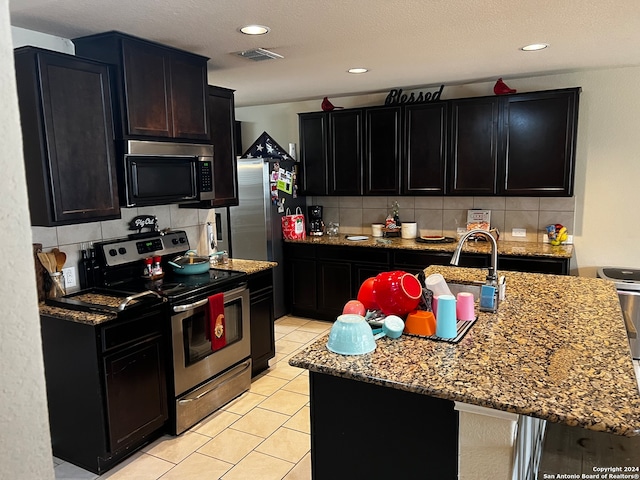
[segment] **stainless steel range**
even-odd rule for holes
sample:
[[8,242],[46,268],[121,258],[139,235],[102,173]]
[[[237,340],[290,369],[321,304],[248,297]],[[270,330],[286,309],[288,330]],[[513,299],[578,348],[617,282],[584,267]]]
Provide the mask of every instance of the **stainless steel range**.
[[[46,300],[49,304],[82,310],[106,310],[122,315],[140,314],[164,304],[168,348],[171,352],[171,359],[167,367],[171,373],[168,377],[170,432],[178,435],[250,388],[251,377],[249,296],[245,273],[212,269],[205,273],[194,275],[175,274],[167,262],[190,249],[185,231],[175,231],[167,233],[150,233],[96,243],[95,287],[59,298]],[[144,258],[160,256],[165,276],[157,281],[143,277]],[[123,299],[119,305],[106,305],[102,298],[115,296]]]

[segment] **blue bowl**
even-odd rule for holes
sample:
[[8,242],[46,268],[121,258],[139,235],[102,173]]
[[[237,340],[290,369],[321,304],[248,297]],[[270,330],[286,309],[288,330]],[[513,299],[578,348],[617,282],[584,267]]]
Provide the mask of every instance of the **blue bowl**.
[[371,328],[365,320],[363,316],[355,314],[344,314],[337,317],[330,331],[327,348],[332,352],[344,355],[358,355],[370,353],[375,350],[376,346],[373,333]]

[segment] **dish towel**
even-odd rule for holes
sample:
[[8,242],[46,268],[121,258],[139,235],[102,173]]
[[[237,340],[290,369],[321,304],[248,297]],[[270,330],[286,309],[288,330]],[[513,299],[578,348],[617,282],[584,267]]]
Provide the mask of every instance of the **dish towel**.
[[220,293],[211,296],[208,298],[209,310],[209,320],[211,336],[211,346],[213,352],[224,347],[226,344],[225,319],[224,314],[224,294]]

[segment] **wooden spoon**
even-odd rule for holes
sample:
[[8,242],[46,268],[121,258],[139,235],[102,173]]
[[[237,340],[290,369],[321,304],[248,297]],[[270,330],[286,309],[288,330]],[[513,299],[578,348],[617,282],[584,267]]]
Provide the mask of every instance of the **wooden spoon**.
[[52,251],[55,257],[56,271],[60,272],[63,268],[66,261],[66,254],[55,247]]
[[51,263],[48,253],[42,252],[38,252],[38,257],[40,261],[48,273],[52,273],[54,267]]

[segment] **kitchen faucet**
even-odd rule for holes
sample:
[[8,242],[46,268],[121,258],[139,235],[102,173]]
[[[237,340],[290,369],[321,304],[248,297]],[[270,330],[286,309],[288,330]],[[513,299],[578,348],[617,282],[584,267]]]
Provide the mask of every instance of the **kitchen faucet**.
[[456,266],[458,265],[462,248],[465,242],[470,236],[479,234],[487,237],[491,244],[491,264],[488,268],[488,274],[486,278],[487,284],[492,286],[497,287],[498,283],[497,270],[497,264],[498,252],[497,243],[495,239],[488,231],[480,229],[473,229],[468,231],[460,238],[459,242],[454,251],[450,264]]

